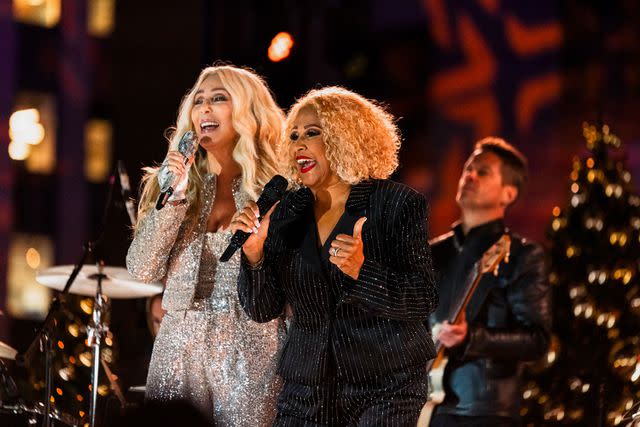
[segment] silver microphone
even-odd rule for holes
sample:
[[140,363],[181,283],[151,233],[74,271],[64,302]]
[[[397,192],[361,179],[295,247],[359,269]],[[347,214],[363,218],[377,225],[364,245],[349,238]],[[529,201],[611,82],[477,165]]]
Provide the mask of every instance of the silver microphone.
[[[198,146],[198,142],[195,133],[192,131],[187,131],[180,140],[178,146],[178,150],[184,157],[185,164],[187,164],[196,151]],[[176,184],[177,178],[169,169],[168,164],[163,164],[160,169],[158,176],[158,180],[160,187],[160,192],[165,193]]]
[[[158,179],[161,193],[160,194],[156,204],[156,209],[159,210],[163,208],[167,201],[174,191],[173,187],[177,184],[180,177],[176,177],[169,169],[168,164],[163,164],[158,173]],[[179,141],[178,150],[184,157],[185,166],[195,154],[198,146],[198,141],[194,131],[187,131]]]

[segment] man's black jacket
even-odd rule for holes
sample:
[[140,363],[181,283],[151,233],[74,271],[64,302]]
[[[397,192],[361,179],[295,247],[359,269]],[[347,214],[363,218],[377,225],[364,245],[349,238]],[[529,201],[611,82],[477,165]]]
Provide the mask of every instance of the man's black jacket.
[[469,326],[467,338],[464,343],[448,352],[450,361],[445,371],[445,401],[436,412],[468,416],[499,416],[518,417],[520,401],[519,374],[521,362],[534,360],[544,355],[548,347],[551,322],[550,291],[545,268],[545,254],[540,246],[506,230],[501,220],[496,220],[472,229],[465,237],[459,224],[450,232],[432,240],[432,251],[436,272],[440,303],[431,320],[431,324],[439,323],[450,317],[449,311],[457,304],[475,262],[506,232],[511,236],[511,250],[508,264],[501,264],[498,277],[490,273],[484,275],[466,310],[467,321]]

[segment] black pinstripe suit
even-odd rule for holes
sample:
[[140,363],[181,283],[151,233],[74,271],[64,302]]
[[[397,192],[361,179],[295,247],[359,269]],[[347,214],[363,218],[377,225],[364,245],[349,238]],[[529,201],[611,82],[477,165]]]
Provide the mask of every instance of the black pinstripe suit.
[[[287,194],[273,214],[265,248],[265,257],[261,266],[252,269],[244,259],[238,286],[240,300],[249,317],[261,323],[282,314],[285,303],[289,303],[293,311],[291,327],[280,358],[279,371],[286,383],[279,406],[279,415],[285,414],[290,409],[309,424],[339,424],[347,422],[339,415],[314,415],[309,407],[316,404],[312,395],[335,388],[334,398],[354,423],[370,423],[357,417],[367,412],[371,422],[380,421],[368,409],[382,398],[388,407],[405,391],[412,405],[401,404],[403,413],[397,419],[404,426],[408,415],[414,424],[426,396],[423,374],[427,360],[434,357],[434,346],[429,332],[423,323],[438,304],[427,237],[426,204],[424,197],[406,186],[387,180],[371,180],[353,186],[345,207],[345,211],[323,248],[319,248],[317,229],[313,214],[313,194],[305,188]],[[352,234],[354,222],[361,216],[367,216],[362,235],[365,259],[357,280],[353,280],[328,261],[328,247],[338,233]],[[309,405],[292,409],[290,403],[301,399],[301,392],[308,394]],[[347,404],[346,388],[354,386],[360,391],[350,391],[360,403]],[[390,407],[378,411],[393,415],[397,411]],[[364,390],[386,390],[370,395]],[[397,418],[384,418],[386,426]]]

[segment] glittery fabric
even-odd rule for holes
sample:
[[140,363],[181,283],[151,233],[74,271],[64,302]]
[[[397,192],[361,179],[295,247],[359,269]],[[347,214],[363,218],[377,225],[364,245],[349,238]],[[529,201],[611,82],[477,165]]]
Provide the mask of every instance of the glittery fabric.
[[[275,415],[275,401],[281,385],[275,374],[276,356],[283,337],[283,327],[280,319],[260,324],[249,320],[239,303],[236,289],[240,258],[239,251],[228,263],[220,263],[218,259],[231,239],[231,231],[206,232],[206,222],[215,196],[215,177],[208,176],[205,180],[203,212],[199,216],[197,227],[187,236],[185,232],[189,229],[183,222],[186,211],[185,206],[167,206],[159,212],[155,210],[144,219],[138,234],[132,243],[127,258],[127,264],[133,275],[147,281],[163,279],[167,283],[162,305],[167,311],[155,342],[146,387],[147,399],[163,401],[185,399],[191,402],[217,425],[228,426],[269,426]],[[233,191],[238,209],[245,204],[246,196],[240,192],[238,180]]]

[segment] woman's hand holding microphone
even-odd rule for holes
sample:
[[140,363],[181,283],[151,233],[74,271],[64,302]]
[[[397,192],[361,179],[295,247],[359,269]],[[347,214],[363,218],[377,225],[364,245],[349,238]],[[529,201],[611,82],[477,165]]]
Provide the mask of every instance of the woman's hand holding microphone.
[[238,230],[251,234],[242,247],[243,252],[251,264],[256,265],[262,261],[264,254],[264,245],[267,235],[270,222],[270,217],[279,202],[272,206],[263,217],[261,222],[257,219],[261,216],[257,205],[254,201],[250,201],[243,209],[237,212],[230,224],[230,230],[234,233]]
[[[186,196],[186,191],[188,184],[188,179],[189,171],[194,160],[195,156],[193,156],[185,163],[185,158],[183,154],[178,151],[172,151],[174,150],[168,152],[167,156],[163,163],[163,167],[158,175],[158,180],[161,186],[162,186],[164,178],[160,174],[172,173],[174,177],[179,177],[176,184],[173,185],[173,194],[169,197],[168,201],[174,201],[184,199]],[[166,170],[164,173],[162,169]]]
[[160,210],[166,201],[172,202],[182,200],[186,198],[186,191],[188,184],[188,176],[190,168],[194,160],[199,143],[198,139],[193,131],[187,131],[182,136],[177,145],[177,150],[170,149],[158,173],[157,177],[161,192],[156,208]]

